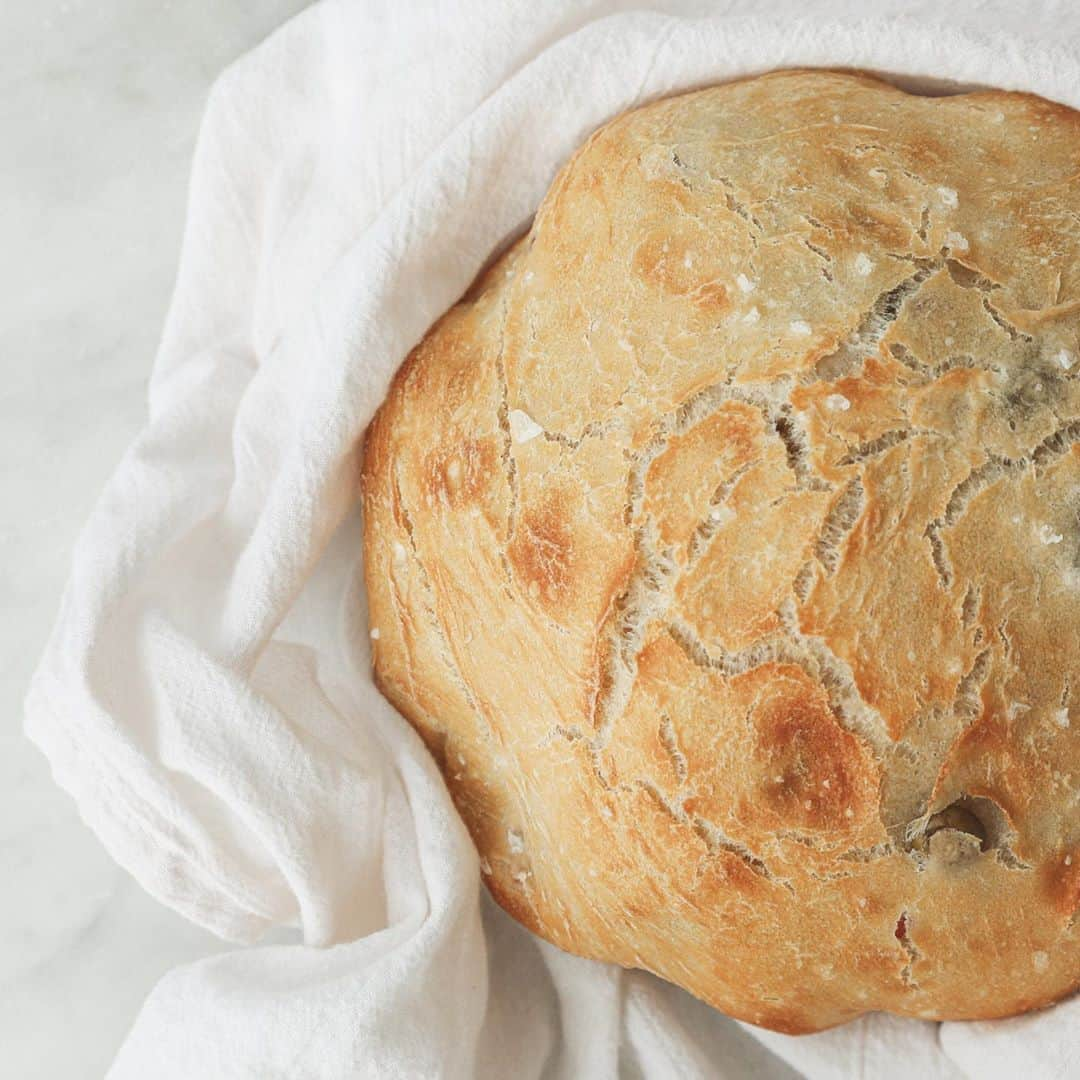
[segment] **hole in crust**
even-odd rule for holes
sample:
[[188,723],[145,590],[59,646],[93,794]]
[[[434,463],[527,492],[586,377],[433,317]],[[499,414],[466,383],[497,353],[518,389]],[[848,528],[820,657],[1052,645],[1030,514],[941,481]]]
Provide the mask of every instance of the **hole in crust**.
[[961,799],[931,816],[926,825],[926,836],[928,841],[940,832],[947,831],[954,831],[976,838],[979,842],[980,850],[986,850],[988,837],[986,828],[978,815],[964,805],[965,800]]
[[913,822],[909,827],[908,836],[909,850],[931,855],[935,860],[946,863],[956,863],[993,849],[1009,864],[1023,865],[1012,854],[1010,846],[1016,837],[1002,808],[991,798],[965,795],[939,810]]

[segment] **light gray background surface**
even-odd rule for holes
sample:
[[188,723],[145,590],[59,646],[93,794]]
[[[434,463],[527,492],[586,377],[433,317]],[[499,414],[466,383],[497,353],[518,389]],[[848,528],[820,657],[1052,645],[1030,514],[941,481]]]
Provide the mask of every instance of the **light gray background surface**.
[[176,270],[192,149],[208,88],[220,70],[305,4],[304,0],[2,0],[0,15],[0,1075],[23,1080],[102,1077],[152,984],[170,967],[223,946],[150,898],[109,857],[79,819],[70,798],[53,785],[46,762],[21,734],[22,697],[56,610],[73,541],[110,471],[144,419],[146,382]]

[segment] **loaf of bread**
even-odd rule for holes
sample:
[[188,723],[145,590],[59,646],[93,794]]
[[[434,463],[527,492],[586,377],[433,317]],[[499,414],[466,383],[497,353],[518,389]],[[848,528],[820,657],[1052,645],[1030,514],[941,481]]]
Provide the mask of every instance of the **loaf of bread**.
[[1080,985],[1080,114],[1036,97],[998,91],[920,98],[863,75],[795,70],[702,90],[630,111],[596,132],[557,176],[527,235],[501,257],[409,356],[367,436],[363,480],[366,572],[376,677],[383,692],[424,737],[476,842],[488,888],[514,918],[568,951],[658,973],[732,1016],[790,1033],[819,1030],[875,1009],[932,1019],[1000,1017],[1052,1003]]

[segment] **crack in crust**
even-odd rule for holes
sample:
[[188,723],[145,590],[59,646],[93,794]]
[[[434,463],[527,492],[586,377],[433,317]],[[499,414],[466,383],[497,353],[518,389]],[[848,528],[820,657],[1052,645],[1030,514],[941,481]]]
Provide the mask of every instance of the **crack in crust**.
[[715,671],[725,677],[738,676],[768,663],[778,662],[797,666],[824,688],[832,712],[841,726],[871,748],[880,763],[891,743],[883,721],[877,712],[861,698],[849,665],[835,654],[821,638],[802,634],[798,627],[793,605],[789,599],[778,609],[783,631],[735,653],[708,648],[683,620],[673,620],[667,628],[669,634],[696,666]]
[[593,739],[589,739],[578,725],[565,726],[557,723],[552,732],[543,740],[544,744],[556,735],[573,744],[581,741],[585,748],[589,761],[590,767],[597,781],[604,790],[610,791],[614,790],[614,786],[604,771],[604,765],[602,755],[602,747]]
[[865,507],[865,490],[861,477],[856,477],[847,485],[826,516],[814,547],[815,555],[829,576],[838,570],[841,558],[841,545],[860,518]]
[[835,381],[857,369],[865,357],[875,353],[889,328],[897,319],[905,303],[940,264],[939,260],[919,260],[915,272],[894,286],[878,295],[853,329],[832,351],[819,359],[813,372],[804,377],[804,382],[813,382],[818,380]]
[[1064,423],[1041,442],[1030,454],[1030,460],[1038,475],[1054,458],[1064,455],[1075,444],[1080,441],[1080,417]]
[[994,292],[1000,290],[1002,286],[952,257],[945,257],[943,263],[954,283],[964,288],[973,289],[982,293],[982,306],[989,316],[1007,335],[1013,341],[1033,342],[1034,338],[1018,327],[989,299]]
[[439,652],[451,680],[462,693],[467,703],[477,716],[482,717],[490,733],[496,740],[501,742],[501,737],[460,669],[450,641],[437,610],[434,587],[427,569],[419,553],[415,539],[413,523],[401,491],[395,465],[392,480],[396,500],[402,526],[408,540],[409,547],[425,596],[423,610],[439,644]]
[[810,673],[806,658],[802,652],[790,647],[790,641],[782,635],[770,637],[733,653],[716,646],[712,649],[707,647],[684,620],[676,619],[669,623],[666,629],[669,635],[695,665],[701,668],[714,671],[727,678],[744,674],[766,664],[776,662],[788,663],[802,667]]
[[1006,317],[1003,312],[993,304],[988,297],[984,296],[982,302],[984,308],[992,320],[1014,341],[1021,340],[1029,342],[1034,340],[1031,335],[1021,330]]
[[[497,421],[502,437],[500,456],[508,483],[510,495],[507,528],[507,545],[513,538],[516,531],[518,508],[518,482],[516,465],[513,454],[513,440],[509,417],[509,390],[504,361],[506,316],[509,299],[504,297],[502,308],[502,315],[500,320],[499,345],[494,364],[494,368],[500,392],[500,398],[497,410]],[[503,567],[509,581],[511,574],[504,547],[502,555]]]
[[814,675],[826,691],[832,711],[841,725],[872,748],[880,764],[892,742],[883,719],[877,711],[864,700],[855,681],[850,665],[834,653],[822,637],[802,634],[793,601],[789,598],[780,605],[777,612],[785,632],[790,640],[802,647],[815,664]]
[[1001,289],[1001,285],[992,281],[984,275],[956,259],[952,257],[945,257],[942,262],[953,282],[963,288],[972,289],[988,294]]
[[756,249],[758,238],[763,235],[764,230],[761,222],[749,209],[739,196],[732,180],[728,176],[717,175],[707,171],[706,175],[723,189],[726,207],[729,211],[739,217],[746,223],[748,233],[752,244]]
[[672,437],[681,434],[715,414],[725,403],[733,401],[742,402],[758,409],[784,446],[787,463],[795,477],[799,490],[830,490],[831,486],[817,474],[810,459],[806,433],[798,424],[789,399],[793,380],[789,377],[780,377],[767,384],[748,386],[733,385],[731,374],[725,380],[711,384],[694,393],[674,410],[655,424],[653,437],[635,459],[631,474],[631,495],[627,518],[628,523],[634,520],[644,492],[644,480],[650,465],[667,448]]
[[[603,422],[592,421],[585,425],[578,436],[574,437],[561,432],[554,431],[547,429],[542,429],[540,435],[547,441],[557,443],[565,449],[572,451],[579,449],[583,442],[591,438],[603,437],[611,431],[611,420]],[[622,402],[616,402],[612,407],[613,411],[617,410]]]
[[[652,438],[633,458],[628,477],[624,521],[632,528],[636,561],[628,582],[616,600],[601,632],[606,639],[597,650],[604,654],[591,711],[596,746],[601,749],[607,746],[614,723],[627,706],[637,673],[637,661],[648,627],[668,611],[680,574],[673,549],[660,549],[654,521],[642,520],[646,477],[651,464],[667,449],[673,438],[714,415],[726,402],[737,401],[758,408],[784,445],[786,459],[796,481],[796,490],[831,490],[831,486],[817,476],[809,459],[806,438],[792,416],[787,397],[792,381],[778,380],[772,396],[759,389],[735,386],[727,380],[704,387],[654,424]],[[699,523],[691,539],[685,573],[700,556],[718,525],[709,515]],[[727,499],[751,462],[717,487],[710,508]]]
[[675,575],[675,566],[670,553],[656,554],[649,542],[650,534],[655,535],[655,526],[649,521],[635,530],[636,563],[626,587],[616,600],[608,620],[609,630],[604,647],[606,655],[593,708],[593,725],[596,732],[595,743],[599,749],[607,746],[615,722],[628,705],[637,673],[637,659],[643,646],[647,627],[670,607]]
[[971,668],[962,677],[957,686],[952,708],[952,714],[962,727],[970,726],[980,715],[981,707],[979,692],[989,676],[992,664],[992,649],[987,647],[977,654]]
[[768,880],[781,885],[790,893],[794,894],[794,888],[789,881],[774,874],[762,858],[743,844],[732,839],[713,823],[696,815],[690,820],[696,834],[705,842],[710,853],[714,854],[720,851],[725,851],[738,857],[753,872]]
[[789,405],[785,404],[778,409],[766,414],[784,445],[789,467],[795,475],[800,489],[824,491],[831,490],[831,485],[816,474],[809,460],[809,452],[806,435],[798,426]]
[[679,786],[685,785],[688,777],[688,761],[678,742],[677,734],[670,716],[662,714],[658,732],[661,743],[671,759]]
[[707,548],[710,541],[721,525],[721,516],[712,512],[725,504],[739,483],[749,470],[757,464],[760,459],[754,459],[739,466],[729,478],[718,485],[709,502],[709,514],[699,523],[691,537],[687,550],[686,569],[691,569]]
[[950,356],[938,364],[931,366],[920,360],[900,343],[890,343],[889,348],[890,355],[930,383],[951,371],[961,369],[979,369],[1003,376],[1005,369],[998,365],[980,360],[968,354],[960,353]]
[[863,442],[852,448],[842,457],[836,463],[841,466],[853,465],[885,453],[897,445],[916,435],[931,435],[935,433],[924,430],[909,427],[900,429],[893,429],[886,432],[874,439]]
[[1029,872],[1034,869],[1033,865],[1019,858],[1007,843],[1002,842],[995,850],[995,858],[998,863],[1008,870],[1016,872]]
[[827,282],[832,283],[834,278],[831,267],[833,261],[832,257],[825,249],[803,237],[799,239],[803,245],[822,262],[821,271],[822,275]]
[[[1033,342],[1033,337],[1015,325],[990,299],[991,294],[1002,287],[949,255],[944,247],[938,256],[930,258],[890,253],[892,258],[913,263],[917,268],[910,276],[878,295],[852,331],[835,349],[818,360],[813,373],[801,377],[804,384],[820,380],[834,381],[856,370],[866,356],[873,355],[891,326],[898,318],[906,302],[918,292],[923,282],[938,270],[946,269],[954,283],[963,288],[976,290],[982,293],[982,304],[990,318],[1014,341]],[[999,366],[982,362],[968,354],[957,354],[932,367],[919,360],[902,345],[895,343],[888,349],[896,359],[927,379],[934,380],[956,368],[980,368],[997,373],[1002,370]],[[924,228],[928,221],[928,211],[924,208]]]
[[[722,851],[735,855],[755,874],[769,881],[783,885],[788,891],[793,891],[789,882],[776,876],[761,857],[745,845],[729,837],[714,823],[698,815],[690,815],[685,808],[685,799],[692,797],[692,793],[688,792],[677,800],[670,800],[649,777],[636,777],[631,783],[649,794],[659,807],[680,824],[690,827],[705,843],[710,854],[715,855]],[[626,789],[632,785],[620,785]]]
[[[929,206],[924,204],[921,209],[920,218],[920,222],[916,234],[921,242],[925,244],[928,238],[930,219],[930,210]],[[907,170],[904,170],[906,174],[911,175],[907,173]]]
[[817,578],[817,571],[813,559],[808,559],[799,570],[792,584],[792,590],[801,605],[806,602]]
[[896,926],[895,936],[900,947],[903,951],[907,961],[900,973],[901,981],[912,990],[919,990],[919,985],[913,974],[913,969],[916,963],[922,959],[922,953],[910,939],[908,932],[910,925],[910,918],[906,910],[900,913]]
[[867,864],[887,858],[895,854],[897,849],[891,841],[886,841],[870,847],[852,847],[840,853],[837,857],[840,861]]
[[1071,446],[1080,440],[1080,418],[1063,424],[1043,440],[1027,454],[1017,458],[989,455],[984,463],[973,468],[951,493],[942,515],[928,523],[924,531],[924,536],[930,544],[932,557],[943,587],[950,588],[954,579],[954,571],[942,535],[942,531],[957,524],[962,518],[971,502],[983,491],[1001,478],[1017,476],[1030,467],[1039,475],[1051,461],[1067,452]]

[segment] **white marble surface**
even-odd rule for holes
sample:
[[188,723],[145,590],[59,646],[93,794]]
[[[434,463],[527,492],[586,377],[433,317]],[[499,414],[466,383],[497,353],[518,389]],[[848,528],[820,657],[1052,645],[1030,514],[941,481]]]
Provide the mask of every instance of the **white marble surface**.
[[[305,0],[4,0],[0,5],[0,312],[0,542],[0,1075],[23,1079],[101,1077],[152,984],[170,967],[224,947],[153,901],[105,854],[63,793],[52,784],[46,764],[20,733],[22,694],[55,612],[73,540],[104,480],[144,417],[144,388],[175,271],[192,145],[207,89],[221,68],[305,4]],[[1024,4],[970,1],[958,21],[1006,28],[1037,37],[1080,31],[1080,17],[1070,1]],[[879,12],[932,16],[940,1],[833,0],[819,7],[833,13]],[[718,10],[760,10],[762,0],[717,0]],[[805,0],[773,0],[777,14],[807,11]]]
[[107,475],[143,420],[145,384],[175,272],[191,153],[208,86],[225,65],[306,4],[304,0],[4,0],[0,5],[0,561],[0,1076],[23,1079],[101,1077],[151,986],[170,967],[223,946],[149,898],[107,855],[79,819],[69,798],[52,784],[44,758],[21,736],[21,705],[26,683],[54,615],[74,538]]

